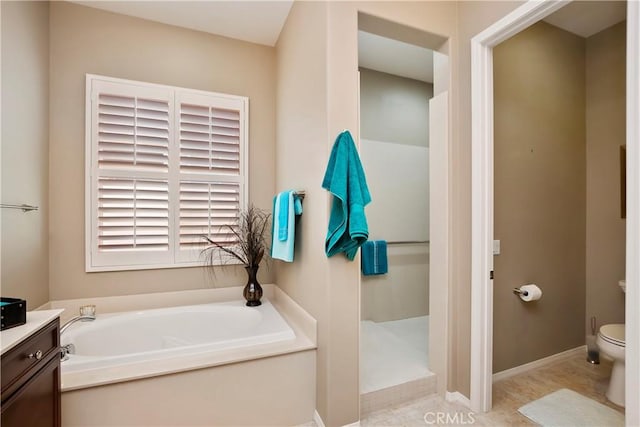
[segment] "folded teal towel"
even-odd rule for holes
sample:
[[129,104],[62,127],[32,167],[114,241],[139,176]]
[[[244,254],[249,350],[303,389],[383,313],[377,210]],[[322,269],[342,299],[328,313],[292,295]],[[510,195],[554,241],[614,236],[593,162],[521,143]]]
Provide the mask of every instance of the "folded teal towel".
[[361,262],[362,273],[365,275],[371,275],[386,274],[388,271],[387,248],[387,242],[384,240],[378,240],[374,241],[366,241],[362,247]]
[[349,131],[344,131],[337,138],[332,149],[322,185],[334,195],[329,222],[325,245],[325,253],[330,257],[342,251],[349,260],[353,260],[359,247],[368,239],[368,227],[365,215],[364,208],[371,200],[364,171],[352,137]]
[[293,262],[294,256],[295,230],[295,216],[302,214],[302,204],[300,198],[296,195],[294,191],[289,190],[276,195],[273,200],[272,233],[271,258],[278,259],[288,262]]
[[281,241],[286,241],[288,237],[288,231],[289,223],[288,219],[289,209],[289,199],[291,198],[291,194],[285,194],[281,197],[277,195],[279,204],[278,209],[279,210],[278,217],[278,239]]

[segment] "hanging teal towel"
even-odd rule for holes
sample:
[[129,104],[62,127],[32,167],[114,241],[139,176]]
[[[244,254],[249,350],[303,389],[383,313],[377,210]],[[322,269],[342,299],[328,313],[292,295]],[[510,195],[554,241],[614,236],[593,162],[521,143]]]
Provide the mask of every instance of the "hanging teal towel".
[[349,260],[353,260],[359,247],[368,239],[368,227],[364,209],[371,199],[367,184],[365,175],[355,144],[349,131],[344,131],[337,138],[332,149],[322,185],[334,195],[333,199],[325,245],[326,256],[330,257],[342,251]]
[[362,247],[361,262],[361,267],[363,275],[373,275],[386,274],[388,271],[387,248],[387,242],[384,240],[377,240],[373,241],[366,241]]
[[288,262],[293,262],[294,256],[295,230],[295,215],[302,215],[302,204],[299,196],[293,191],[289,190],[280,193],[273,198],[272,231],[271,258],[278,259]]

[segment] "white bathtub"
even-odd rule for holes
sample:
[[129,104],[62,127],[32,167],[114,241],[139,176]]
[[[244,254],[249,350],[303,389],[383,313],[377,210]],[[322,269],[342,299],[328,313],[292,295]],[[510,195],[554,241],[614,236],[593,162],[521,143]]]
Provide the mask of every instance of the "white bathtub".
[[246,307],[243,301],[236,301],[108,314],[98,314],[96,320],[87,322],[75,322],[61,337],[61,345],[72,343],[75,347],[75,353],[69,355],[69,359],[62,362],[63,383],[66,374],[104,369],[112,369],[127,365],[161,361],[180,358],[211,355],[218,351],[239,349],[264,344],[294,340],[297,336],[269,301],[265,300],[260,307]]
[[[86,304],[96,304],[98,317],[94,322],[76,322],[62,335],[62,344],[74,342],[77,353],[62,363],[61,387],[62,424],[66,427],[120,427],[124,425],[152,426],[223,425],[300,425],[311,420],[316,404],[316,321],[276,285],[264,285],[263,306],[247,308],[242,301],[229,302],[242,295],[242,287],[227,287],[140,295],[53,301],[50,308],[64,308],[70,315]],[[183,304],[179,307],[158,309],[171,304]],[[216,303],[200,305],[203,300]]]

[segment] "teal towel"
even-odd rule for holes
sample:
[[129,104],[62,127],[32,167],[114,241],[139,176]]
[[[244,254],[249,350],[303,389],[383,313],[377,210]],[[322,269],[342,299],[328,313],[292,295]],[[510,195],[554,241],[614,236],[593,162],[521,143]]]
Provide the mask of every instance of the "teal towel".
[[377,240],[375,241],[366,241],[362,247],[361,262],[362,273],[365,275],[374,275],[385,274],[388,272],[387,243],[385,240]]
[[278,239],[281,241],[286,241],[288,237],[288,232],[289,222],[288,218],[289,208],[289,200],[292,195],[286,195],[282,197],[278,197],[279,202],[278,225]]
[[326,256],[330,257],[342,251],[349,260],[353,260],[359,247],[368,239],[368,227],[365,215],[364,208],[371,200],[364,171],[352,137],[349,131],[344,131],[337,138],[332,149],[322,185],[334,195],[333,199],[325,245]]
[[[295,216],[302,214],[302,204],[300,199],[293,191],[289,190],[280,193],[273,198],[272,231],[271,258],[278,259],[288,262],[293,262],[294,256],[295,230]],[[280,239],[284,234],[285,240]],[[282,201],[286,198],[286,202]],[[281,224],[286,222],[286,225]]]

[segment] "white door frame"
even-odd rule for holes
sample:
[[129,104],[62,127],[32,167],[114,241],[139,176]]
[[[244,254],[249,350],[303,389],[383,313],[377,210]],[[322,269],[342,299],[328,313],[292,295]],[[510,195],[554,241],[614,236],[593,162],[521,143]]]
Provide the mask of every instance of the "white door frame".
[[[472,287],[471,340],[471,383],[470,398],[473,410],[486,413],[491,407],[493,335],[493,282],[489,275],[493,269],[493,110],[493,47],[566,5],[568,1],[558,0],[539,1],[530,0],[471,39],[472,111]],[[627,16],[627,184],[626,278],[627,282],[626,307],[626,402],[626,425],[640,425],[640,410],[634,402],[640,401],[640,318],[638,308],[640,304],[640,246],[639,242],[640,230],[640,87],[639,79],[640,69],[638,62],[640,58],[640,3],[629,0]]]

